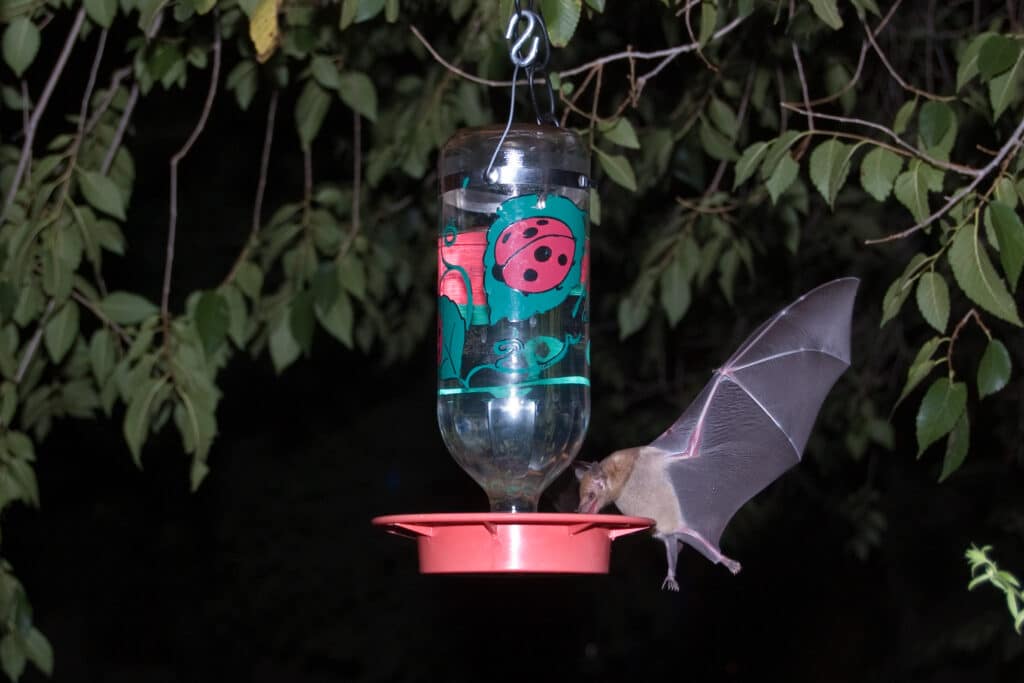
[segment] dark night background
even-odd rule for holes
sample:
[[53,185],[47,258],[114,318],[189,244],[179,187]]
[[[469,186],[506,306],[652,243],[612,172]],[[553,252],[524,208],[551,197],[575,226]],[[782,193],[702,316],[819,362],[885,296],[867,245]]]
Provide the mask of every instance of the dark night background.
[[[140,472],[130,460],[118,420],[61,421],[37,451],[42,508],[13,507],[4,521],[4,550],[33,600],[36,623],[55,645],[55,681],[503,681],[560,678],[572,680],[762,680],[776,674],[796,681],[1022,681],[1024,661],[999,593],[987,586],[969,594],[963,551],[989,523],[992,504],[1019,498],[1021,475],[1005,476],[995,441],[976,429],[972,465],[939,487],[933,465],[913,460],[912,413],[896,413],[897,443],[875,480],[888,525],[880,547],[863,562],[848,551],[849,525],[808,482],[833,465],[828,432],[811,441],[813,456],[768,488],[725,534],[722,550],[744,564],[737,577],[686,548],[679,559],[680,594],[659,591],[665,563],[661,545],[640,535],[616,541],[608,577],[430,577],[417,574],[415,544],[370,527],[371,517],[396,512],[483,511],[486,497],[447,455],[435,423],[435,343],[428,337],[409,360],[384,369],[318,333],[313,354],[277,378],[267,357],[236,356],[222,376],[219,433],[211,455],[211,474],[196,494],[188,493],[188,462],[172,429],[148,441]],[[175,292],[215,285],[233,259],[247,227],[262,132],[261,116],[239,117],[233,102],[222,96],[196,149],[182,164],[182,207]],[[167,159],[189,132],[200,100],[155,91],[141,101],[131,146],[139,168],[129,220],[129,257],[110,260],[108,281],[158,298],[166,224]],[[761,317],[784,303],[790,292],[766,295],[750,283],[737,290],[738,309],[757,298],[756,309],[735,323],[722,347],[703,344],[700,329],[679,329],[680,352],[693,354],[687,370],[702,378]],[[855,361],[876,365],[878,303],[886,283],[865,282],[856,311]],[[595,416],[581,458],[591,460],[627,444],[601,406],[610,389],[594,380]],[[290,200],[302,189],[296,155],[278,154],[266,206]],[[72,70],[51,111],[69,111],[81,96]],[[331,150],[320,150],[316,160],[320,178],[350,162]],[[740,315],[709,301],[694,308],[687,320]],[[998,545],[1000,565],[1024,568],[1020,545]],[[294,145],[290,120],[281,117],[277,146]],[[883,383],[897,392],[906,366],[898,365]],[[594,269],[596,297],[604,287],[599,254]],[[565,475],[543,506],[573,485]],[[794,294],[819,275],[811,270],[792,286]],[[651,400],[651,409],[665,416],[672,407]],[[47,680],[30,666],[23,681]],[[264,111],[264,91],[252,111]],[[1020,397],[1020,380],[1006,390]]]

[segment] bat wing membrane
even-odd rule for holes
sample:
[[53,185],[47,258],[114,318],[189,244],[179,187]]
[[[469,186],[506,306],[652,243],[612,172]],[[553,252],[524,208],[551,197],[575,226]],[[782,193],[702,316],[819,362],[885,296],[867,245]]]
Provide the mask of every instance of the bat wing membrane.
[[842,278],[813,289],[764,323],[742,343],[737,351],[716,373],[689,407],[670,428],[650,444],[666,453],[666,470],[678,497],[683,522],[716,548],[722,532],[738,508],[799,461],[823,401],[850,361],[850,323],[858,279]]

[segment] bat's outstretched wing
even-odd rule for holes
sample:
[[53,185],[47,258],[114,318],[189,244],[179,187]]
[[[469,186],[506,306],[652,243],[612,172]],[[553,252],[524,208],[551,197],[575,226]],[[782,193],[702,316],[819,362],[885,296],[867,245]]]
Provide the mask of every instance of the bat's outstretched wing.
[[841,278],[812,289],[760,326],[716,373],[678,420],[650,445],[664,452],[669,461],[666,470],[677,493],[683,524],[717,550],[721,533],[738,508],[799,461],[825,396],[850,363],[850,333],[852,310],[859,279]]

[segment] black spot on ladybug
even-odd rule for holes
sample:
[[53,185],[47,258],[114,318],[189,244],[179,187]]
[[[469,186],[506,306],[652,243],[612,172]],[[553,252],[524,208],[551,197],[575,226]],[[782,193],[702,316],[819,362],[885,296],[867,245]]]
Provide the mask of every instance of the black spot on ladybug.
[[536,222],[537,225],[543,226],[548,224],[550,222],[546,219],[538,219]]
[[564,254],[560,254],[557,260],[557,261],[559,265],[564,266],[565,266],[568,261],[568,257]]
[[551,249],[546,246],[542,246],[537,248],[534,252],[534,258],[539,262],[545,262],[551,257],[552,253]]
[[535,227],[528,227],[522,234],[523,237],[528,239],[534,237],[539,231],[539,229]]
[[494,279],[500,282],[504,282],[504,278],[503,271],[502,267],[499,265],[495,265],[492,270],[492,275]]
[[503,243],[507,243],[511,236],[511,233],[507,233],[502,237],[501,242]]
[[523,274],[523,279],[529,282],[534,282],[538,277],[538,273],[533,269],[527,269]]

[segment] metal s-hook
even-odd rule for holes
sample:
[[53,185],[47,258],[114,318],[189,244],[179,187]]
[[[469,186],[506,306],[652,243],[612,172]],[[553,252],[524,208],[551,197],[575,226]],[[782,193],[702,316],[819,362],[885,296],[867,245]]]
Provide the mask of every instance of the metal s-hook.
[[[527,9],[520,9],[517,13],[513,13],[510,18],[505,35],[506,40],[512,41],[517,32],[517,28],[520,21],[525,19],[526,23],[525,31],[512,42],[509,53],[510,59],[516,67],[526,68],[533,63],[538,54],[540,38],[534,34],[540,18],[531,10]],[[523,57],[520,52],[532,37],[532,43],[527,54]]]

